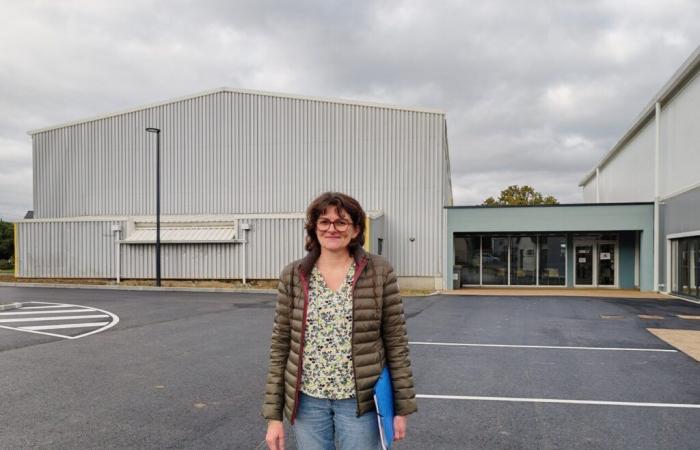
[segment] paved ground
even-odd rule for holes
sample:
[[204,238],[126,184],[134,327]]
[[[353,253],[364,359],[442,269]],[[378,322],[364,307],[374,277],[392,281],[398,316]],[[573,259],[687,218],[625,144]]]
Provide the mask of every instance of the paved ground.
[[[700,316],[700,306],[675,300],[538,297],[437,296],[405,299],[420,412],[409,419],[409,439],[396,449],[542,448],[640,448],[683,449],[698,448],[697,427],[700,416],[700,364],[647,332],[646,328],[679,328],[700,331],[700,320],[679,319],[676,315]],[[14,301],[68,303],[110,312],[120,319],[112,329],[74,340],[0,328],[0,385],[1,393],[0,448],[90,449],[95,448],[159,448],[260,449],[265,425],[259,415],[274,302],[272,295],[87,290],[86,289],[0,288],[0,304]],[[662,319],[640,319],[639,314]]]

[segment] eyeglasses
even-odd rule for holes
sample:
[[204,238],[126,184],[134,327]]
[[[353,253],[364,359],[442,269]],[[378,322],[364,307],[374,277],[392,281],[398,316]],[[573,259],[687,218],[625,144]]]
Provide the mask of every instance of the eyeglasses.
[[347,230],[350,224],[347,220],[342,219],[334,220],[336,221],[331,221],[327,219],[322,218],[317,221],[316,224],[317,229],[321,231],[328,231],[332,224],[337,232],[343,232]]

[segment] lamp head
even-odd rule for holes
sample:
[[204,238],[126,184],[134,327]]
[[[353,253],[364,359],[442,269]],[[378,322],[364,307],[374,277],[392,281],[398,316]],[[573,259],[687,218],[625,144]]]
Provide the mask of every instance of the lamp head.
[[152,133],[160,133],[161,130],[157,128],[146,128],[146,131]]

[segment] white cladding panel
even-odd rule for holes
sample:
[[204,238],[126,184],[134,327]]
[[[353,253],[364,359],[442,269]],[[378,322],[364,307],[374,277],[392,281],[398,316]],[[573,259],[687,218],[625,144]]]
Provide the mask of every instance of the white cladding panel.
[[55,278],[112,278],[116,272],[116,256],[117,236],[112,231],[112,225],[120,225],[123,230],[126,226],[126,221],[26,222],[18,223],[18,273],[20,277]]
[[583,186],[583,203],[596,203],[596,181],[595,176],[589,180],[588,183]]
[[[32,222],[27,221],[18,223],[19,245],[19,277],[68,278],[117,278],[117,239],[111,228],[113,224],[119,224],[123,230],[127,229],[127,221],[82,221]],[[245,219],[252,229],[246,233],[239,229],[240,237],[247,236],[245,274],[247,278],[276,279],[284,265],[304,255],[304,219]],[[244,276],[243,259],[243,244],[162,244],[162,277],[172,279],[240,279]],[[121,278],[155,278],[155,244],[121,244]]]
[[670,195],[697,185],[700,181],[700,122],[700,78],[697,74],[670,102],[662,106],[661,112],[660,161],[660,196],[662,197]]
[[[345,192],[357,198],[366,210],[383,210],[386,214],[385,254],[393,263],[400,276],[432,276],[441,272],[444,233],[442,221],[442,206],[451,193],[446,193],[444,114],[238,92],[220,92],[34,134],[34,209],[36,218],[113,215],[149,215],[155,213],[155,136],[144,131],[146,127],[161,128],[162,214],[188,214],[282,213],[304,211],[311,199],[321,192],[335,190]],[[287,260],[273,253],[273,266]]]
[[[606,164],[600,168],[600,203],[623,202],[646,202],[654,200],[654,159],[655,137],[655,122],[651,120]],[[587,183],[595,191],[595,175]]]

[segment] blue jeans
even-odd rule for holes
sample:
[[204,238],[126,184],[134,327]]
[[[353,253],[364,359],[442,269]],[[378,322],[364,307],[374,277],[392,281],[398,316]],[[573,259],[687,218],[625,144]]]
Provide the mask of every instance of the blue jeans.
[[355,399],[332,400],[316,398],[300,392],[299,405],[295,422],[293,428],[299,450],[336,450],[335,442],[337,438],[340,450],[374,450],[379,448],[379,433],[376,412],[372,411],[366,413],[356,418],[356,408],[357,404]]

